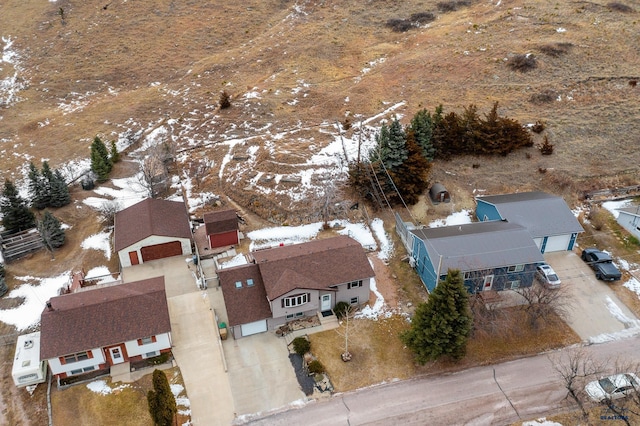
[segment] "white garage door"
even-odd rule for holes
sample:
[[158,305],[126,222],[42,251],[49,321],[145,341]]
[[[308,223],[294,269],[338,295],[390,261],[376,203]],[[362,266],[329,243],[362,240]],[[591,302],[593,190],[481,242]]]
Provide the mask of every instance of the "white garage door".
[[267,324],[266,320],[262,320],[250,323],[241,325],[241,332],[243,337],[267,331]]
[[571,238],[571,234],[558,236],[548,237],[544,252],[546,253],[560,251],[564,251],[568,248]]

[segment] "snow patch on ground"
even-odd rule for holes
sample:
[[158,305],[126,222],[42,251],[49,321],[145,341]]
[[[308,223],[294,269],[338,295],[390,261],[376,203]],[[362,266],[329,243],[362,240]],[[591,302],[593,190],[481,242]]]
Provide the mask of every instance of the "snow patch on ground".
[[431,228],[458,225],[472,223],[471,216],[473,211],[469,210],[461,210],[463,211],[455,212],[444,219],[438,219],[431,222],[427,225]]
[[60,289],[67,286],[69,283],[70,272],[68,271],[55,277],[43,278],[38,278],[29,276],[15,277],[16,280],[27,282],[12,290],[4,298],[23,298],[24,302],[19,306],[15,308],[4,310],[0,310],[0,321],[7,324],[13,325],[20,332],[39,325],[41,313],[45,307],[46,302],[51,298],[57,296]]
[[[191,415],[191,410],[189,409],[190,405],[190,400],[185,396],[179,396],[184,390],[184,386],[180,384],[171,384],[170,387],[171,391],[175,398],[176,404],[179,408],[178,413],[182,415]],[[179,407],[184,407],[187,409],[182,409]]]
[[619,215],[618,209],[628,207],[632,204],[631,200],[622,200],[618,201],[609,201],[602,203],[602,207],[609,211],[613,216],[617,219]]
[[110,272],[106,266],[100,266],[93,268],[88,271],[85,276],[85,280],[92,280],[97,278],[101,278],[100,279],[97,284],[104,284],[116,281],[113,277]]
[[522,426],[562,426],[562,424],[557,422],[551,421],[546,419],[546,417],[542,417],[535,420],[530,421],[526,421],[522,423]]
[[84,249],[92,249],[100,251],[103,251],[108,261],[111,257],[111,248],[110,241],[111,231],[106,231],[91,236],[82,241],[81,246]]
[[392,240],[389,237],[384,228],[384,224],[382,220],[378,218],[374,218],[371,223],[371,228],[373,231],[377,240],[380,242],[380,250],[378,254],[379,258],[384,261],[388,261],[392,255],[394,248]]
[[132,387],[128,384],[119,385],[113,388],[110,387],[105,380],[97,380],[91,382],[86,385],[88,389],[95,393],[102,395],[108,395],[113,393],[117,393],[119,391],[123,389]]
[[624,339],[635,335],[640,334],[640,321],[635,319],[630,318],[625,315],[620,308],[611,298],[607,296],[606,301],[607,307],[612,315],[626,327],[625,329],[614,333],[607,333],[589,338],[589,343],[602,343],[610,341]]

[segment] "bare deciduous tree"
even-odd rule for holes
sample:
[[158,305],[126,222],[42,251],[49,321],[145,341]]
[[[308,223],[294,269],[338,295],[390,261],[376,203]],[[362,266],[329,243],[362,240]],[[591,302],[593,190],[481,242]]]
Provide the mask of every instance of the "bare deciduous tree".
[[568,293],[567,287],[561,286],[560,288],[552,289],[535,282],[530,287],[522,287],[515,290],[525,301],[520,307],[526,314],[532,329],[535,329],[551,315],[554,314],[563,319],[567,318],[571,304],[571,299]]
[[583,349],[579,348],[564,352],[554,356],[548,356],[554,369],[562,379],[564,386],[567,391],[566,398],[571,398],[578,406],[584,419],[588,420],[588,414],[585,408],[584,401],[585,397],[584,392],[584,388],[587,383],[595,378],[603,369],[603,365],[594,361],[591,357],[587,355]]
[[156,198],[163,189],[166,184],[168,173],[162,149],[160,148],[155,148],[150,151],[147,156],[140,161],[140,171],[139,182],[150,198]]
[[122,206],[120,202],[116,200],[110,200],[103,203],[98,208],[103,224],[107,227],[113,227],[116,213],[122,209]]

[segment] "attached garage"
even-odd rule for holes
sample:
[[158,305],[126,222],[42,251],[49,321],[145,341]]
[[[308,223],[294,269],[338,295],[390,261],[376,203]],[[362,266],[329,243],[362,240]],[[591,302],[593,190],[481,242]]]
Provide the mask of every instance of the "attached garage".
[[[542,253],[547,253],[561,251],[571,250],[570,246],[571,240],[571,235],[562,235],[558,236],[551,236],[540,239],[541,243],[539,247]],[[538,241],[535,242],[538,243]]]
[[241,324],[241,331],[242,337],[244,337],[255,334],[261,333],[267,331],[267,323],[266,319],[246,324]]
[[143,262],[160,259],[173,256],[182,255],[182,245],[180,241],[173,241],[171,242],[142,247],[140,250],[142,255]]

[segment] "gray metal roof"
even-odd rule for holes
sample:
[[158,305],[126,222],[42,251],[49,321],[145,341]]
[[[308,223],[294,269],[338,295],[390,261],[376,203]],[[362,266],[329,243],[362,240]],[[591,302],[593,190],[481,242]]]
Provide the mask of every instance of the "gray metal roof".
[[512,265],[544,262],[543,256],[526,229],[521,226],[503,221],[491,221],[436,228],[426,228],[410,231],[424,241],[429,255],[436,269],[441,260],[440,270],[442,274],[449,269],[458,269],[462,271],[468,271],[501,267]]
[[640,206],[637,206],[633,207],[629,207],[617,209],[620,212],[625,213],[636,216],[640,216]]
[[527,192],[521,193],[479,197],[476,199],[496,206],[501,217],[512,223],[520,225],[527,228],[533,238],[548,236],[563,235],[583,232],[584,230],[563,199],[560,197],[542,192]]

